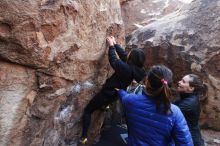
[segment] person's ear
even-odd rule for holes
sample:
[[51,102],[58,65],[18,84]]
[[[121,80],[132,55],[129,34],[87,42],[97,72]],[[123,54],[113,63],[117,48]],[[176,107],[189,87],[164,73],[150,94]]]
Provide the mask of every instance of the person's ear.
[[193,92],[195,88],[190,86],[189,89],[190,92]]

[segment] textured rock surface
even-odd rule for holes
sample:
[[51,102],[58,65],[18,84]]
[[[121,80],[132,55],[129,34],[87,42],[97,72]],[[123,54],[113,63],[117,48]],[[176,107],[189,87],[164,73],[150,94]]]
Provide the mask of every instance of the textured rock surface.
[[152,23],[152,22],[157,20],[167,14],[171,13],[180,9],[185,5],[189,4],[192,0],[121,0],[122,6],[121,5],[122,12],[122,16],[124,21],[126,33],[126,35],[130,34],[132,31],[144,26],[147,24]]
[[9,141],[15,137],[20,138],[22,135],[22,131],[27,121],[26,110],[28,106],[32,103],[36,95],[35,89],[36,87],[36,81],[35,72],[33,69],[29,69],[22,66],[4,62],[0,61],[0,145],[5,146],[3,145],[7,145],[7,141]]
[[[0,94],[0,103],[1,107],[0,120],[0,145],[5,146],[25,146],[30,145],[35,146],[46,145],[44,146],[69,145],[75,145],[80,135],[81,123],[80,119],[84,108],[94,93],[98,90],[100,86],[111,73],[111,69],[108,63],[107,57],[106,36],[113,35],[122,43],[124,34],[123,24],[120,11],[120,2],[117,0],[110,0],[106,1],[100,0],[42,0],[32,1],[14,0],[16,1],[1,0],[0,9],[0,60],[2,60],[0,68],[1,73]],[[103,120],[103,112],[98,111],[94,116],[96,123],[93,128],[91,139],[97,136]]]
[[216,146],[220,145],[220,131],[207,130],[206,128],[206,130],[202,130],[202,134],[204,139],[207,146]]
[[176,81],[184,75],[188,73],[193,73],[201,75],[205,83],[207,83],[209,88],[208,97],[208,101],[203,106],[201,120],[203,126],[209,127],[215,129],[220,130],[220,85],[220,76],[219,78],[220,71],[219,67],[220,61],[220,54],[219,50],[220,46],[220,31],[219,19],[220,21],[219,1],[215,0],[211,1],[203,0],[195,0],[190,5],[185,7],[180,11],[172,13],[162,18],[139,29],[132,34],[128,43],[131,46],[138,46],[144,49],[147,54],[147,66],[149,65],[163,63],[167,64],[174,72]]

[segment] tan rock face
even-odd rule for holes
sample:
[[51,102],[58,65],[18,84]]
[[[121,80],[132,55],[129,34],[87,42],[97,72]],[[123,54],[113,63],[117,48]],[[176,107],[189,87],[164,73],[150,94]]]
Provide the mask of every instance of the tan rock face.
[[193,73],[200,75],[209,88],[208,95],[208,100],[202,107],[202,112],[201,121],[202,125],[218,130],[220,130],[220,97],[219,86],[220,80],[219,76],[220,72],[219,68],[220,58],[219,52],[220,44],[220,30],[219,32],[220,25],[217,23],[220,17],[218,1],[214,1],[210,2],[202,0],[193,1],[189,6],[184,7],[181,11],[173,13],[162,18],[139,29],[132,34],[128,43],[131,46],[137,46],[143,48],[146,52],[147,60],[146,65],[161,64],[159,63],[165,64],[173,70],[175,81],[178,81],[184,74]]
[[0,116],[0,144],[3,145],[7,145],[7,141],[16,137],[18,140],[22,135],[21,136],[22,132],[27,121],[26,110],[29,105],[30,101],[35,98],[36,94],[35,87],[36,89],[36,81],[35,72],[33,69],[29,69],[19,65],[15,65],[13,64],[0,61]]
[[122,6],[121,5],[122,12],[122,16],[125,24],[126,34],[127,35],[128,35],[133,31],[137,29],[155,21],[166,15],[178,10],[179,10],[185,5],[190,4],[188,3],[192,0],[157,0],[121,0]]
[[[1,75],[0,97],[1,101],[0,126],[0,145],[22,146],[27,145],[45,145],[49,146],[75,144],[80,136],[81,122],[81,116],[85,106],[111,73],[111,69],[108,63],[107,55],[106,36],[113,35],[123,44],[124,29],[120,11],[120,2],[117,0],[106,1],[100,0],[70,0],[66,1],[60,0],[48,0],[26,1],[16,0],[14,1],[2,0],[0,6],[0,59],[10,63],[2,62],[0,67]],[[103,120],[103,112],[97,112],[94,117],[97,123],[93,127],[94,130],[91,139],[97,135]],[[11,114],[9,109],[14,110]]]

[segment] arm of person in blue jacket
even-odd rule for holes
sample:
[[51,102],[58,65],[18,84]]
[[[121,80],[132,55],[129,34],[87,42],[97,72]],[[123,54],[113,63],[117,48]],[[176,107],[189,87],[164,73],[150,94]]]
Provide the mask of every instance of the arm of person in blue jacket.
[[191,135],[186,121],[182,113],[178,107],[175,108],[174,117],[175,119],[173,125],[174,123],[172,131],[172,136],[175,142],[175,145],[178,146],[193,146],[193,143]]
[[127,99],[128,95],[129,97],[129,92],[128,94],[125,90],[121,89],[118,89],[116,88],[117,91],[120,99],[122,103],[123,107],[125,107]]

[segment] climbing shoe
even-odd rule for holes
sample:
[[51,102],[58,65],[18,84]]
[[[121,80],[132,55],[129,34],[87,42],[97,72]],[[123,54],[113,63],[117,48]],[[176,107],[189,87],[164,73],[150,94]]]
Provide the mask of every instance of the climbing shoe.
[[105,107],[106,112],[107,111],[111,108],[110,107],[109,105]]
[[87,140],[88,142],[87,138],[81,138],[79,142],[84,145],[87,144]]

